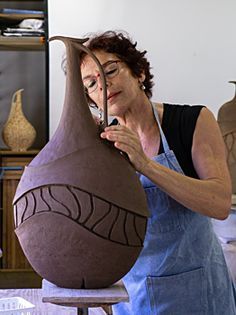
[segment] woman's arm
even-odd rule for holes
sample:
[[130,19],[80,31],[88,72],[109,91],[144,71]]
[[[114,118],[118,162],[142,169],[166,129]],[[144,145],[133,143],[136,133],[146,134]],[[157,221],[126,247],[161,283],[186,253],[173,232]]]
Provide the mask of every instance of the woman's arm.
[[136,133],[123,126],[112,126],[107,128],[100,136],[114,142],[117,148],[127,153],[131,161],[136,169],[151,180],[161,189],[173,198],[186,207],[201,214],[218,219],[225,219],[229,214],[231,203],[231,183],[225,156],[225,149],[222,137],[217,123],[212,113],[207,109],[203,107],[198,118],[193,138],[192,153],[193,164],[200,179],[195,179],[176,172],[165,167],[148,158],[144,153],[139,139]]

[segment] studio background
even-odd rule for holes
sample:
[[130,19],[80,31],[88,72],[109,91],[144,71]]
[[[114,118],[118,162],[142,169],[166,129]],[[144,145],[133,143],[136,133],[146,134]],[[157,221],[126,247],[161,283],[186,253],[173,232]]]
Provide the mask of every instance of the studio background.
[[[151,64],[155,85],[153,91],[153,101],[166,102],[178,104],[202,104],[208,106],[216,116],[220,106],[234,96],[234,85],[227,82],[236,79],[236,0],[146,0],[121,0],[117,1],[105,0],[68,0],[59,4],[57,1],[48,0],[49,20],[49,36],[62,35],[76,37],[84,37],[87,33],[110,30],[126,30],[133,39],[137,41],[139,49],[148,51],[147,56]],[[65,50],[64,44],[58,41],[52,41],[50,45],[50,134],[52,135],[58,124],[63,105],[65,88],[65,77],[61,67],[61,63]]]

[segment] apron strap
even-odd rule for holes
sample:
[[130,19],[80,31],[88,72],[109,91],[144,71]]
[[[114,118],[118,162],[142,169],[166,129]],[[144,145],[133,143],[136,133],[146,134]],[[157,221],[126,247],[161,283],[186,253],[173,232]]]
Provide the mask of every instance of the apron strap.
[[158,124],[159,130],[160,130],[160,134],[163,146],[164,151],[165,153],[170,150],[167,140],[162,129],[161,124],[159,118],[158,111],[157,113],[156,106],[152,103],[151,103],[153,110],[154,115]]

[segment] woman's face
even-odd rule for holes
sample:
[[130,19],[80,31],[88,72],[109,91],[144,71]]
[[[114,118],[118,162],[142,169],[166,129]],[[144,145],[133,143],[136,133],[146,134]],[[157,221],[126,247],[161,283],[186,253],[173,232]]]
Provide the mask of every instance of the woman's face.
[[[137,100],[143,92],[140,88],[140,84],[144,79],[144,74],[139,78],[133,76],[128,66],[113,54],[102,51],[95,51],[94,53],[103,67],[104,71],[106,75],[107,87],[108,114],[112,116],[119,116],[124,114]],[[87,55],[83,60],[81,67],[82,76],[83,82],[88,92],[90,97],[97,106],[102,109],[103,107],[103,90],[102,83],[97,65],[91,57]]]

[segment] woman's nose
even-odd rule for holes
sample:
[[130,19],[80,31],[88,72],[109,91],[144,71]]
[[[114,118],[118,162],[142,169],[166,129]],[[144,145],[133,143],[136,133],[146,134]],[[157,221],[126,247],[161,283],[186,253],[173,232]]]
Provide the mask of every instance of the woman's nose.
[[[98,74],[97,79],[98,88],[101,90],[103,89],[103,82],[100,75],[99,76]],[[110,84],[110,81],[106,79],[106,86],[107,88]]]

